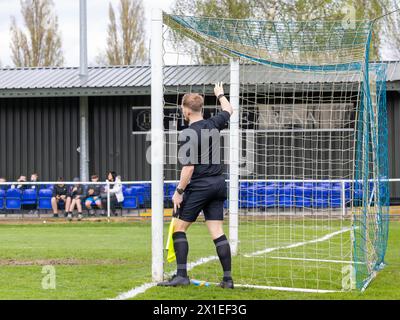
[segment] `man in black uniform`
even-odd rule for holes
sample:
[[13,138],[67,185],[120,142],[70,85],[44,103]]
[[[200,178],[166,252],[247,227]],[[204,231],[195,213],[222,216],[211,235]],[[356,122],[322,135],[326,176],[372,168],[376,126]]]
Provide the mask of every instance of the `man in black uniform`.
[[184,142],[181,146],[179,152],[179,160],[183,166],[179,184],[172,199],[174,206],[175,216],[178,218],[174,226],[173,240],[177,263],[177,272],[171,280],[159,283],[160,286],[182,286],[190,284],[187,272],[188,243],[186,237],[186,231],[197,218],[200,212],[203,211],[209,232],[215,244],[217,253],[223,269],[223,278],[220,286],[224,288],[234,288],[231,272],[231,252],[229,243],[223,231],[223,208],[226,197],[226,185],[223,173],[223,167],[219,158],[220,136],[220,131],[226,127],[233,111],[232,107],[224,94],[222,83],[215,84],[214,92],[221,105],[222,111],[217,115],[207,120],[203,119],[204,98],[198,94],[186,94],[182,101],[182,110],[185,120],[189,122],[189,127],[181,132],[179,140]]

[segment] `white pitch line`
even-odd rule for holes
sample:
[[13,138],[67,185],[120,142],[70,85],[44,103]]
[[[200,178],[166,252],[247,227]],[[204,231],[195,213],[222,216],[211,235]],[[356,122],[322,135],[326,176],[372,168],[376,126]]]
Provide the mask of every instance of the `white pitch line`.
[[[115,298],[108,300],[125,300],[133,298],[138,295],[143,293],[149,289],[157,285],[157,283],[153,282],[149,282],[151,283],[146,283],[129,291],[126,292],[119,295]],[[187,270],[189,271],[198,266],[218,259],[218,257],[216,256],[208,256],[210,257],[201,258],[194,262],[190,262],[187,266]],[[174,272],[173,272],[169,274],[166,275],[171,277]]]
[[132,298],[138,295],[139,294],[143,293],[149,289],[157,285],[157,283],[153,282],[149,283],[146,283],[142,285],[131,290],[121,294],[114,298],[108,300],[124,300]]
[[348,260],[334,260],[320,259],[302,258],[283,257],[268,257],[268,259],[290,260],[302,261],[321,262],[333,263],[348,264],[364,264],[361,262],[356,262]]
[[[254,253],[246,256],[259,255],[277,250],[282,249],[292,248],[305,245],[310,243],[321,242],[329,239],[336,235],[349,231],[352,228],[346,228],[317,239],[305,242],[297,243],[283,247],[270,248],[260,251]],[[142,285],[119,295],[115,298],[109,300],[124,300],[133,298],[139,294],[143,293],[158,284],[154,282],[150,282]],[[336,291],[323,290],[309,289],[293,288],[275,287],[259,286],[245,285],[241,285],[237,284],[236,287],[243,287],[265,289],[286,291],[305,292],[323,293],[338,292]],[[208,256],[210,257],[201,258],[194,262],[188,263],[188,271],[198,266],[218,259],[218,256]]]
[[[337,290],[329,290],[317,289],[297,288],[285,287],[265,286],[258,285],[240,284],[234,284],[235,288],[242,288],[261,289],[265,290],[284,291],[293,292],[314,293],[336,293],[341,292],[343,291]],[[209,284],[213,284],[217,285],[217,283],[211,283]]]
[[260,289],[268,290],[285,291],[295,292],[314,293],[333,293],[342,292],[339,290],[327,290],[317,289],[297,288],[281,287],[267,286],[251,285],[247,285],[235,284],[235,287],[249,288]]
[[278,250],[295,248],[309,244],[321,242],[328,240],[335,236],[348,231],[352,230],[352,228],[347,228],[340,230],[326,235],[320,238],[303,242],[300,242],[285,246],[279,247],[267,248],[263,250],[257,251],[249,254],[245,254],[244,257],[252,257],[261,255],[272,252]]

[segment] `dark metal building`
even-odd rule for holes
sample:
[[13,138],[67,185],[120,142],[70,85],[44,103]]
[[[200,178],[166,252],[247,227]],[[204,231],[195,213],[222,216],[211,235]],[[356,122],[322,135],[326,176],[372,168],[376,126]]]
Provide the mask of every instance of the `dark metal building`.
[[[141,67],[127,66],[125,67],[101,67],[89,68],[89,76],[87,81],[82,81],[79,77],[77,68],[40,68],[0,69],[0,175],[14,181],[19,175],[38,172],[41,180],[54,180],[61,176],[69,180],[79,175],[80,113],[81,98],[86,97],[88,106],[89,142],[89,171],[104,176],[107,170],[114,170],[121,174],[124,180],[150,180],[150,166],[147,162],[145,154],[149,144],[146,140],[146,133],[150,128],[150,67],[146,66]],[[186,91],[196,91],[212,93],[212,85],[219,80],[229,84],[229,65],[219,66],[170,66],[165,68],[165,84],[166,118],[176,112],[177,99]],[[388,63],[387,104],[389,127],[389,149],[390,177],[400,179],[400,108],[400,63]],[[298,73],[274,72],[274,79],[264,79],[261,72],[255,73],[247,72],[241,82],[245,85],[253,85],[261,83],[285,84],[286,88],[291,84],[309,83],[307,76]],[[313,78],[313,81],[323,82],[333,90],[340,82],[352,80],[325,77],[320,79]],[[400,190],[393,189],[392,196],[400,196]],[[177,85],[181,91],[177,92]]]

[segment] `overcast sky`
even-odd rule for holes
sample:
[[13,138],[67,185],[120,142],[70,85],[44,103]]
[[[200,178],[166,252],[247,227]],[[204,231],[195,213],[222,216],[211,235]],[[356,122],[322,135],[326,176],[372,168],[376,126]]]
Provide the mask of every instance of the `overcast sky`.
[[[61,33],[66,62],[66,66],[79,66],[79,0],[53,0],[55,6],[55,10],[59,20],[59,26]],[[106,39],[106,30],[108,22],[108,6],[110,1],[116,9],[119,1],[120,0],[87,0],[88,20],[88,56],[89,64],[94,61],[99,52],[105,49]],[[9,30],[10,24],[10,17],[14,15],[21,24],[22,18],[20,12],[20,0],[0,0],[0,61],[3,66],[12,65],[10,47],[10,34]],[[168,12],[175,0],[143,0],[145,10],[147,45],[150,31],[150,27],[151,11],[153,7],[159,7]]]

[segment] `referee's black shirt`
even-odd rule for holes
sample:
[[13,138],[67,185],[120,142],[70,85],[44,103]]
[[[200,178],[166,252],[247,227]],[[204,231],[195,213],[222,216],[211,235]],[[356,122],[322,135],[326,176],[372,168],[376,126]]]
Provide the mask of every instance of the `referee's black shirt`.
[[180,145],[178,157],[181,165],[185,166],[194,165],[194,170],[191,181],[204,177],[218,176],[223,173],[222,157],[220,147],[220,131],[227,127],[228,122],[230,118],[230,113],[226,111],[222,111],[218,114],[208,119],[204,119],[193,123],[187,128],[182,131],[179,136]]

